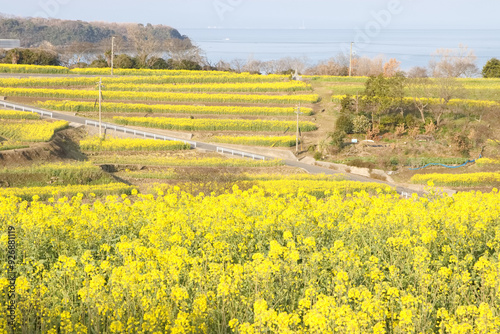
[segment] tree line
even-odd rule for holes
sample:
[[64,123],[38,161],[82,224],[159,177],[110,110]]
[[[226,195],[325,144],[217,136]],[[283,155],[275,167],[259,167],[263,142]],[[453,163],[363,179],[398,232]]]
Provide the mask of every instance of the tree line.
[[58,47],[67,46],[76,43],[85,43],[98,44],[103,41],[108,40],[113,36],[118,36],[125,41],[129,41],[134,38],[132,35],[138,26],[150,31],[153,37],[158,41],[162,42],[172,39],[187,39],[187,37],[182,35],[174,28],[162,25],[155,25],[147,24],[146,26],[133,24],[126,24],[99,22],[89,22],[53,19],[33,18],[14,18],[0,17],[0,36],[5,39],[20,39],[22,48],[28,48],[39,47],[45,43],[49,43],[54,46]]

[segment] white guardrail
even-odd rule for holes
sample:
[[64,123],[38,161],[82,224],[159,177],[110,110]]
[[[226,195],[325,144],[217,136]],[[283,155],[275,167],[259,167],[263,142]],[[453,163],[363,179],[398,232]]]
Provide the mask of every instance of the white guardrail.
[[[142,131],[138,130],[130,129],[110,124],[102,123],[101,124],[102,129],[110,129],[118,132],[122,132],[126,134],[132,134],[134,135],[157,140],[172,141],[179,141],[183,142],[192,146],[192,148],[196,148],[198,143],[190,141],[186,141],[179,139]],[[86,120],[84,125],[90,126],[99,127],[99,122],[94,121]]]
[[251,158],[255,160],[266,160],[266,157],[259,155],[248,153],[230,149],[219,147],[217,147],[217,153],[222,153],[240,156],[243,157]]
[[[131,134],[157,140],[174,141],[180,141],[191,145],[192,148],[197,148],[197,142],[182,140],[170,137],[127,128],[105,123],[101,123],[101,127],[105,129],[111,129],[115,131]],[[53,118],[53,114],[54,113],[38,109],[28,107],[20,106],[3,101],[0,101],[0,106],[1,106],[15,110],[40,114],[41,116]],[[217,147],[216,150],[218,153],[229,154],[249,158],[256,160],[266,160],[265,156],[225,148],[221,147]],[[90,126],[99,127],[99,122],[89,120],[85,120],[85,125]]]
[[1,105],[6,108],[10,108],[14,110],[16,110],[40,114],[41,116],[53,118],[53,113],[41,110],[28,107],[20,106],[3,101],[0,101],[0,105]]

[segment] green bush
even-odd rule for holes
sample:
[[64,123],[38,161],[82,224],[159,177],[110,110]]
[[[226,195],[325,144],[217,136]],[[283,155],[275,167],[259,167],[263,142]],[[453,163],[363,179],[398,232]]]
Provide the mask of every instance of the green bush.
[[495,58],[491,58],[486,64],[483,68],[482,73],[484,78],[500,78],[500,60],[499,60]]
[[353,98],[352,98],[350,94],[347,94],[345,97],[340,100],[341,108],[340,112],[351,112],[355,111],[355,102]]
[[342,115],[337,118],[335,126],[336,132],[344,132],[347,134],[352,134],[353,132],[353,122],[350,116],[346,115]]
[[342,150],[343,149],[345,145],[344,141],[346,137],[346,132],[337,130],[331,134],[330,135],[331,140],[330,143],[334,150],[338,152]]
[[356,133],[365,133],[370,129],[371,123],[369,119],[365,116],[364,115],[355,116],[352,122],[353,124],[353,132]]

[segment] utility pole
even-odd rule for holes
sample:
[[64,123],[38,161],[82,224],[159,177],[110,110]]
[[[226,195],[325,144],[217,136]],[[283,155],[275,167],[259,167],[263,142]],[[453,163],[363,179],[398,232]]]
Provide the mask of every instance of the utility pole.
[[111,56],[111,76],[115,75],[113,74],[114,62],[114,41],[115,37],[113,35],[112,39],[112,43]]
[[296,142],[296,153],[298,153],[299,141],[299,133],[300,129],[299,126],[299,115],[302,114],[300,110],[301,108],[299,103],[299,106],[295,112],[297,115],[297,125]]
[[352,60],[353,50],[353,46],[354,42],[351,42],[350,51],[350,56],[349,73],[349,77],[353,76],[352,75]]
[[102,123],[101,114],[102,108],[101,110],[102,94],[102,78],[100,78],[99,85],[99,138],[102,138]]

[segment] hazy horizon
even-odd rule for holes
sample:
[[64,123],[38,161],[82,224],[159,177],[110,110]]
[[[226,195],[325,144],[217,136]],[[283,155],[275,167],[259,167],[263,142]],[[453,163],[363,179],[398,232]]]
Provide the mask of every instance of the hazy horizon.
[[343,29],[347,30],[364,29],[372,23],[377,21],[382,29],[409,29],[413,30],[432,29],[438,30],[449,29],[479,30],[484,29],[493,30],[500,29],[500,23],[497,19],[497,14],[500,10],[500,3],[489,0],[470,1],[466,0],[443,0],[438,2],[429,0],[367,0],[339,1],[317,0],[312,1],[298,0],[183,0],[153,0],[142,2],[128,0],[116,1],[102,1],[90,0],[83,2],[72,0],[25,0],[22,6],[12,1],[2,4],[1,12],[8,15],[27,17],[40,17],[88,21],[100,21],[124,23],[163,24],[180,30],[185,29],[216,28],[231,29]]

